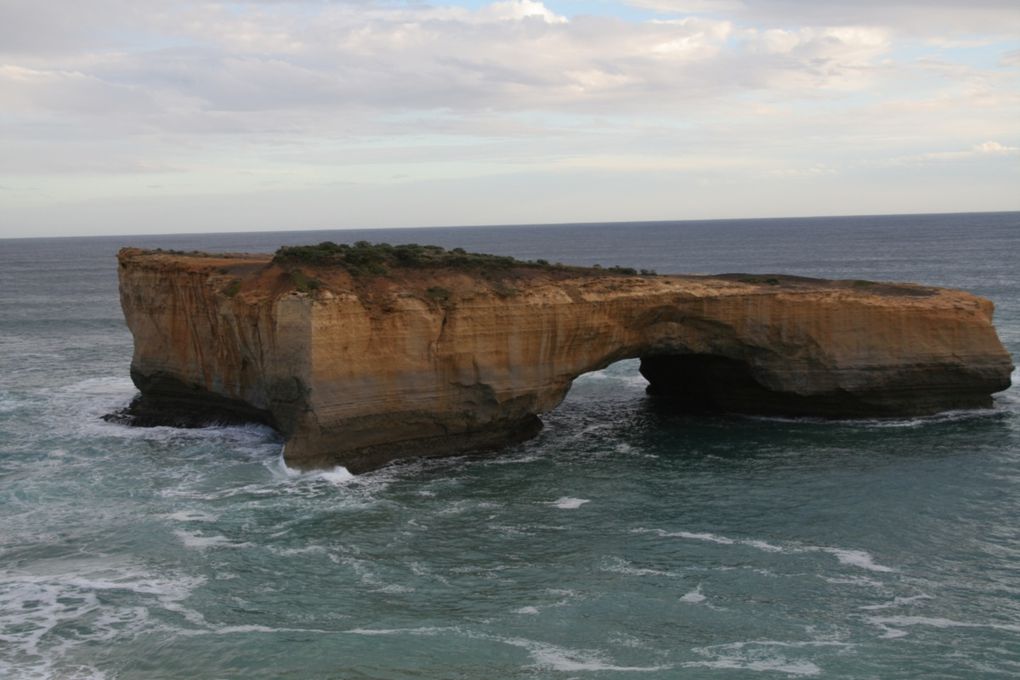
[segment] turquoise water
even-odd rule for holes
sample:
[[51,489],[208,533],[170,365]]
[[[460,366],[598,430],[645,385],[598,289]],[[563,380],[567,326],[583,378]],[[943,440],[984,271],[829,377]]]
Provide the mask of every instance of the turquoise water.
[[135,394],[127,375],[132,343],[119,314],[113,254],[120,245],[267,251],[284,243],[368,239],[424,242],[562,261],[702,272],[747,271],[919,281],[968,289],[995,300],[1000,338],[1020,357],[1019,214],[1012,214],[330,233],[297,233],[0,241],[0,677],[23,678],[839,678],[1016,677],[1020,671],[1020,388],[1000,394],[993,410],[921,419],[840,423],[671,414],[645,396],[635,360],[580,377],[537,439],[496,455],[411,463],[352,478],[341,470],[301,475],[282,466],[278,437],[265,428],[130,429],[99,420]]

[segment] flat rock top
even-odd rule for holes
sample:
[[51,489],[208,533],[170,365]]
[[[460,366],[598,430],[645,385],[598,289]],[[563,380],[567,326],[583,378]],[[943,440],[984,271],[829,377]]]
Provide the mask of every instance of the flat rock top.
[[270,254],[188,252],[123,248],[118,255],[121,267],[195,273],[211,276],[211,283],[249,302],[297,292],[321,301],[352,293],[366,302],[407,292],[442,301],[464,300],[488,293],[508,299],[538,296],[557,289],[578,302],[675,293],[693,297],[791,294],[800,297],[835,298],[908,306],[959,306],[961,302],[991,304],[966,292],[915,284],[856,280],[831,280],[781,274],[753,274],[731,273],[715,275],[649,274],[621,274],[610,269],[564,266],[535,266],[532,262],[495,269],[438,266],[390,266],[383,274],[353,274],[341,265],[279,261]]

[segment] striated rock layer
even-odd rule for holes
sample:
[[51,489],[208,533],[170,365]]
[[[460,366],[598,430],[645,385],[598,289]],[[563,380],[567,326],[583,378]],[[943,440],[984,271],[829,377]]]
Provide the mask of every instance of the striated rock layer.
[[1008,388],[1013,364],[991,325],[993,303],[965,292],[903,284],[820,280],[780,276],[625,276],[587,270],[516,268],[493,276],[449,269],[396,269],[383,276],[353,276],[340,267],[278,265],[269,256],[180,254],[124,249],[119,253],[121,302],[135,344],[131,375],[142,394],[123,416],[138,424],[200,425],[213,421],[263,421],[286,436],[285,458],[289,465],[305,468],[339,465],[360,473],[401,457],[448,454],[493,447],[531,436],[541,427],[537,416],[560,403],[575,377],[625,358],[639,357],[651,393],[672,399],[678,407],[750,413],[846,417],[924,415],[946,410],[990,407],[992,393]]

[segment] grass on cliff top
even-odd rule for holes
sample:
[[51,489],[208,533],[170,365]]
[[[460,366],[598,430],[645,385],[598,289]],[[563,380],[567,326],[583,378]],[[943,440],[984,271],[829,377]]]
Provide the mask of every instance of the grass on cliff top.
[[654,271],[615,266],[602,268],[597,265],[591,268],[569,266],[540,259],[532,261],[526,261],[507,256],[468,252],[461,248],[447,249],[438,246],[413,244],[393,245],[386,243],[373,244],[366,241],[359,241],[351,245],[326,241],[316,245],[280,247],[275,253],[273,261],[285,266],[301,264],[342,267],[354,275],[384,275],[392,268],[444,268],[479,271],[508,270],[516,268],[529,268],[578,273],[585,272],[600,272],[621,275],[655,275]]

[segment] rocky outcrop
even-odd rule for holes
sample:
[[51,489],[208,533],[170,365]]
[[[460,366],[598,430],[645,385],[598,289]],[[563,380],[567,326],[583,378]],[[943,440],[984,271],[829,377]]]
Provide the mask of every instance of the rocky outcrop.
[[380,275],[354,275],[339,267],[281,264],[266,256],[213,256],[124,249],[119,253],[121,301],[135,344],[131,374],[142,394],[124,416],[141,424],[191,425],[213,421],[259,420],[273,425],[287,438],[285,457],[289,465],[307,468],[341,464],[358,473],[402,457],[448,454],[497,446],[533,435],[541,425],[536,416],[557,406],[576,377],[624,358],[639,357],[651,393],[672,400],[678,407],[753,413],[846,417],[920,415],[951,409],[989,407],[992,393],[1008,388],[1012,365],[991,324],[993,304],[965,292],[903,284],[818,280],[780,276],[628,276],[590,270],[520,267],[491,274],[445,268],[399,268]]

